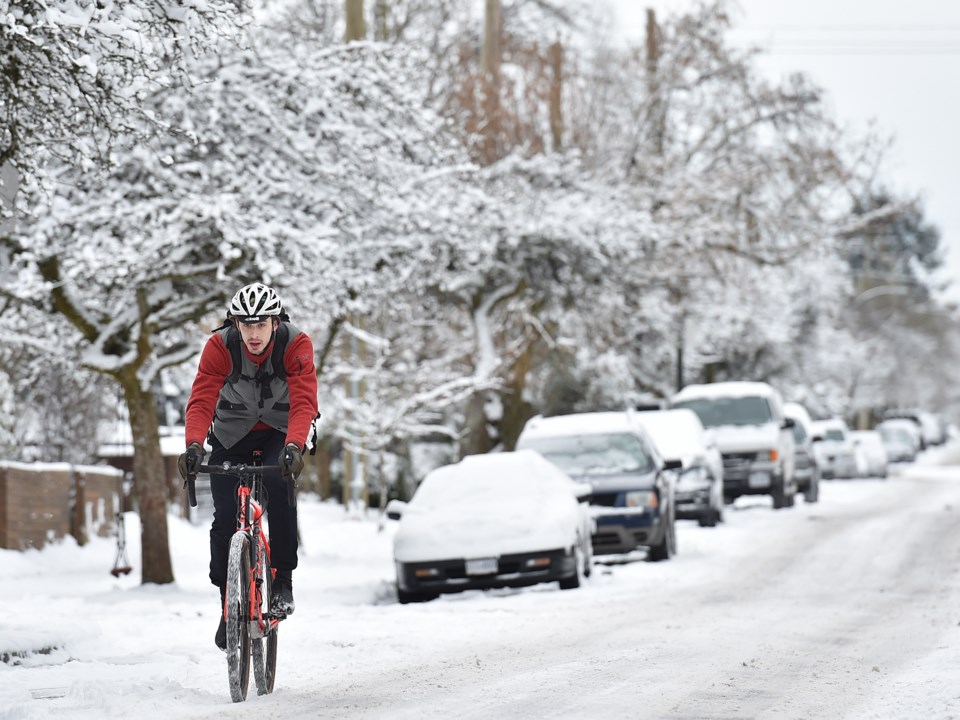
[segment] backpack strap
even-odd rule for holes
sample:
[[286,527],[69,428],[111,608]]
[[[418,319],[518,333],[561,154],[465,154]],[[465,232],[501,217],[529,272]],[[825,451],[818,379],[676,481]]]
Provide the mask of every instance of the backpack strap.
[[230,374],[226,380],[226,384],[234,384],[239,380],[242,369],[241,340],[239,330],[233,325],[227,328],[225,344],[230,353],[232,364],[232,369]]
[[289,328],[286,322],[280,322],[275,334],[274,343],[271,360],[275,376],[284,381],[287,379],[287,372],[285,366],[285,354],[289,338]]

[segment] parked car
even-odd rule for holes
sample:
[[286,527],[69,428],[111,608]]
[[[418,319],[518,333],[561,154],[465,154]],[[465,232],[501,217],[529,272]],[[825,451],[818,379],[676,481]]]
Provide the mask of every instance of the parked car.
[[809,503],[817,503],[819,496],[819,486],[821,474],[821,464],[820,455],[817,451],[817,446],[822,443],[823,437],[816,433],[814,424],[806,408],[798,403],[788,402],[784,404],[785,416],[794,420],[793,432],[795,443],[795,475],[798,491],[803,493],[805,501]]
[[795,475],[795,443],[792,430],[794,421],[784,415],[782,398],[773,387],[764,382],[721,382],[710,384],[687,386],[671,398],[670,407],[692,409],[711,434],[722,453],[724,466],[724,497],[729,502],[742,495],[766,494],[772,496],[774,509],[793,506],[797,489]]
[[861,477],[877,477],[886,478],[888,474],[888,456],[881,434],[874,430],[864,430],[860,431],[851,431],[850,435],[859,452],[859,456],[863,465],[859,468]]
[[883,413],[883,420],[904,419],[911,421],[916,424],[920,437],[920,450],[926,449],[932,446],[941,444],[946,441],[941,423],[934,414],[920,410],[908,409],[891,409]]
[[432,600],[442,593],[500,587],[515,587],[557,581],[562,589],[576,588],[591,571],[593,522],[588,509],[589,485],[577,483],[555,465],[531,450],[470,456],[457,463],[432,470],[421,483],[408,504],[394,499],[387,506],[388,517],[400,520],[394,538],[397,595],[401,603]]
[[592,488],[590,505],[597,526],[592,541],[595,554],[620,554],[646,548],[648,560],[666,560],[676,553],[675,477],[669,469],[677,469],[679,464],[665,464],[652,442],[636,418],[636,412],[587,413],[550,417],[534,417],[527,422],[518,438],[517,449],[535,449],[575,479],[589,483]]
[[722,456],[713,439],[708,435],[698,417],[693,411],[685,409],[642,411],[636,416],[665,461],[681,463],[675,490],[676,512],[677,518],[697,520],[700,527],[712,527],[722,520],[723,502],[723,465]]
[[823,464],[821,470],[823,478],[855,478],[859,476],[859,463],[857,459],[857,449],[849,435],[849,429],[845,421],[841,417],[815,421],[816,431],[824,437],[821,445]]
[[920,447],[920,437],[916,424],[909,420],[903,419],[893,419],[883,421],[875,428],[880,434],[886,449],[889,462],[911,462],[915,459]]

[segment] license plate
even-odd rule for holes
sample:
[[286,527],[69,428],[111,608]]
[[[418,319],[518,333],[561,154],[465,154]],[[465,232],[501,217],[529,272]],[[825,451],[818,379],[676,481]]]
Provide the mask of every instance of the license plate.
[[748,479],[749,486],[752,488],[757,488],[768,487],[770,484],[770,476],[766,473],[758,472],[760,473],[751,473]]
[[498,562],[497,558],[485,558],[477,559],[467,560],[465,570],[467,575],[486,575],[498,573]]

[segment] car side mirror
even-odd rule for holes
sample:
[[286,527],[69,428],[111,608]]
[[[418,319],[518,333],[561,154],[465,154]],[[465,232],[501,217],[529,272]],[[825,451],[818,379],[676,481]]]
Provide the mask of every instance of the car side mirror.
[[824,440],[824,436],[815,434],[812,438],[812,442],[821,442]]
[[670,460],[664,462],[664,469],[667,470],[678,471],[682,470],[683,464],[681,460]]
[[796,421],[792,418],[785,418],[782,424],[782,429],[792,429],[796,426]]
[[395,520],[400,520],[404,511],[407,506],[406,502],[398,499],[394,499],[389,501],[385,509],[386,514],[388,519]]
[[589,503],[592,498],[593,487],[589,483],[581,482],[574,482],[574,493],[579,503]]

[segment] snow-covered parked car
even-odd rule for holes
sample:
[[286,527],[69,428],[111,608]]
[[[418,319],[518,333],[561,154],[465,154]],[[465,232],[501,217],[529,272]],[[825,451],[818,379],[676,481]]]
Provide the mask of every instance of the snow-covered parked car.
[[879,423],[875,429],[880,434],[885,446],[889,462],[911,462],[915,459],[920,446],[919,433],[913,421],[902,419],[891,419]]
[[857,449],[849,435],[850,431],[845,421],[841,418],[831,418],[815,421],[817,432],[824,437],[821,445],[823,462],[822,477],[827,478],[857,478],[860,474],[860,463],[857,458]]
[[888,474],[888,457],[882,436],[876,430],[864,430],[860,431],[851,431],[850,436],[858,451],[858,459],[861,464],[859,471],[860,477],[875,477],[886,478]]
[[500,587],[516,587],[557,581],[562,589],[576,588],[591,571],[593,522],[588,507],[590,485],[577,482],[536,452],[524,451],[469,456],[457,463],[436,469],[425,477],[408,503],[392,500],[387,507],[388,518],[400,519],[394,537],[397,595],[401,603],[431,600],[444,593]]
[[803,493],[805,501],[809,503],[814,503],[818,501],[821,472],[821,460],[819,451],[823,438],[817,432],[808,411],[801,403],[788,402],[784,404],[785,416],[794,420],[793,430],[795,443],[795,475],[798,491]]
[[647,549],[647,560],[668,560],[676,551],[675,477],[636,418],[636,412],[585,413],[560,416],[531,418],[525,425],[517,442],[517,447],[536,450],[571,476],[592,486],[590,505],[596,525],[592,548],[596,554],[623,554],[639,549]]
[[664,461],[680,463],[675,491],[676,511],[677,518],[697,520],[701,527],[712,527],[722,520],[723,502],[723,465],[722,456],[711,436],[705,430],[697,415],[691,410],[684,409],[640,411],[636,416],[652,440]]

